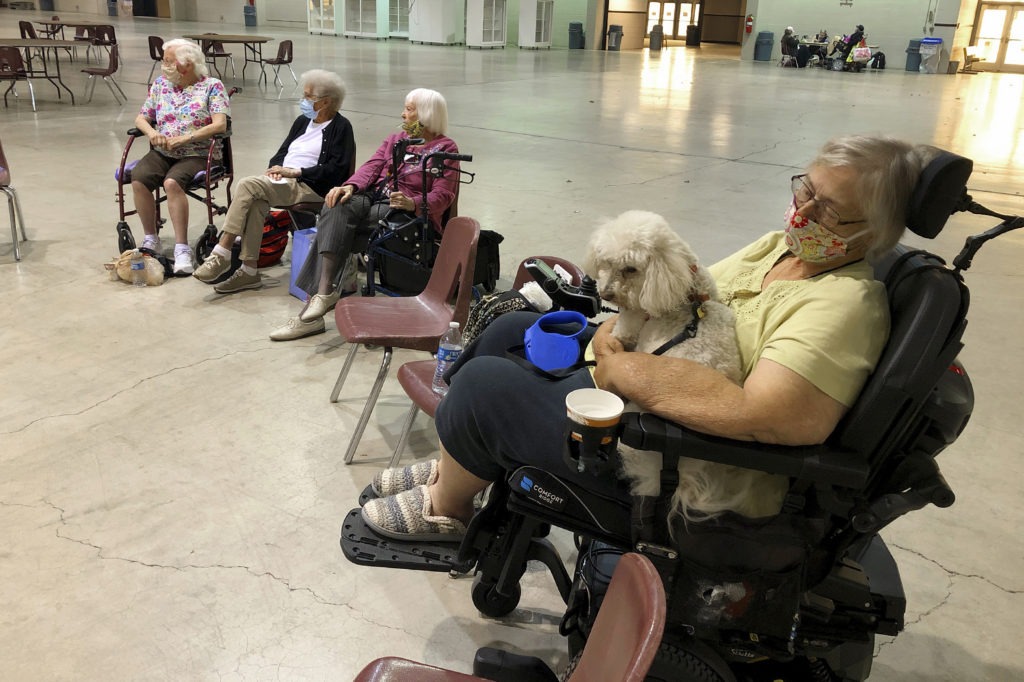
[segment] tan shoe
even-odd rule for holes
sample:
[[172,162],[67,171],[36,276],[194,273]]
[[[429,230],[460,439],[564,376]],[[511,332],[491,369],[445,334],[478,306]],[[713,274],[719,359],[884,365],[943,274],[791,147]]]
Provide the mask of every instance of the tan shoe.
[[212,254],[193,272],[193,277],[207,284],[211,284],[225,273],[230,267],[231,263],[230,258],[226,258],[218,254]]
[[340,292],[334,292],[325,295],[317,294],[312,296],[304,309],[300,312],[299,319],[305,322],[310,322],[318,319],[322,319],[329,310],[333,309],[340,298]]
[[325,332],[326,328],[323,318],[317,319],[311,322],[304,322],[297,317],[289,319],[286,324],[273,331],[269,336],[270,339],[276,341],[284,341],[297,339]]
[[243,269],[239,268],[226,280],[214,286],[214,291],[223,294],[228,294],[250,289],[257,289],[262,287],[262,281],[259,273],[249,274],[245,273]]

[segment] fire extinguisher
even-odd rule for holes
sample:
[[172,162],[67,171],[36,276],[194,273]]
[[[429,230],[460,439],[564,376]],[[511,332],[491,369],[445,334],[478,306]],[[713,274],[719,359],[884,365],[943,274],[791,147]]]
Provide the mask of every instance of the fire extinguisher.
[[747,15],[745,22],[745,31],[747,34],[751,34],[753,29],[754,21],[754,17],[751,15]]

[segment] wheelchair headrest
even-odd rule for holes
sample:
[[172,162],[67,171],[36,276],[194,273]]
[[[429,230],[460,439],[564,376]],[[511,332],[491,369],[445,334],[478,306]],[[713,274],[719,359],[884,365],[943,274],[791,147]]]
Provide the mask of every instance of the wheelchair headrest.
[[972,160],[942,150],[924,169],[912,194],[908,207],[906,224],[911,231],[920,236],[931,239],[937,236],[963,196],[966,188],[967,180],[972,172],[973,164]]

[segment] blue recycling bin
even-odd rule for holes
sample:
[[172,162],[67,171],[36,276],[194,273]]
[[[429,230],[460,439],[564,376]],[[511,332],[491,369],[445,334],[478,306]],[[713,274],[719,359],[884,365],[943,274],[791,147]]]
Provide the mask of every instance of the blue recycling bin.
[[607,37],[607,51],[619,51],[623,34],[623,29],[621,25],[610,25]]
[[569,22],[568,36],[569,38],[568,49],[584,49],[585,45],[585,37],[582,22]]
[[244,5],[243,8],[244,24],[248,27],[253,27],[257,26],[256,6]]
[[774,33],[769,31],[761,31],[756,38],[754,52],[754,60],[759,61],[770,61],[774,43]]

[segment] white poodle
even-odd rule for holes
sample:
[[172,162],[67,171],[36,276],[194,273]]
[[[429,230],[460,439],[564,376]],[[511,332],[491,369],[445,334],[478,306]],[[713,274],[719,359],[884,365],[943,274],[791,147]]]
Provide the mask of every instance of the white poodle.
[[[685,330],[696,320],[696,333],[664,351],[665,356],[686,358],[720,371],[737,384],[742,383],[742,369],[735,331],[735,318],[730,308],[718,300],[717,286],[707,270],[699,262],[688,244],[680,238],[659,214],[633,209],[605,223],[593,235],[589,245],[585,269],[595,279],[602,299],[617,306],[620,313],[612,333],[627,349],[651,354]],[[787,478],[732,466],[683,457],[679,463],[680,482],[672,501],[670,516],[681,514],[687,521],[699,521],[729,510],[754,518],[778,513],[789,483]],[[619,445],[624,474],[631,482],[632,494],[651,496],[659,494],[661,455]],[[626,411],[639,411],[635,403],[628,403]]]

